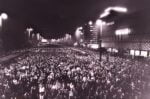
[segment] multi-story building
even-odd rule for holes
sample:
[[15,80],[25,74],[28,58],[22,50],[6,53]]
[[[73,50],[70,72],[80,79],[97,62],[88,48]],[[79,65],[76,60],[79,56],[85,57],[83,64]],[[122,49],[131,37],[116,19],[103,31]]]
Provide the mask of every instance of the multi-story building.
[[[106,26],[104,32],[103,30],[102,42],[104,46],[104,47],[114,49],[120,50],[124,50],[128,51],[129,54],[137,56],[145,56],[145,57],[150,55],[149,53],[150,49],[150,26],[149,21],[150,19],[148,13],[144,12],[140,11],[142,12],[136,12],[125,15],[118,18],[112,26]],[[117,34],[117,31],[121,31],[119,32],[123,34]],[[127,29],[129,30],[128,33],[124,33],[127,32]]]
[[86,43],[89,44],[98,44],[97,40],[98,42],[97,38],[98,39],[97,37],[99,36],[97,36],[98,34],[97,30],[95,26],[95,24],[89,25],[86,24],[84,27],[84,38]]

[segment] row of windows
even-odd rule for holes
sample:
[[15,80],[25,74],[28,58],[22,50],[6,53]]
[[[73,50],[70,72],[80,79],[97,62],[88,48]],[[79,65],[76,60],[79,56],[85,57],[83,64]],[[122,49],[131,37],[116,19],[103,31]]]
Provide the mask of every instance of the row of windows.
[[[148,51],[134,50],[130,50],[126,52],[130,52],[127,54],[134,56],[141,56],[146,57],[150,56],[150,52]],[[114,48],[108,48],[107,51],[110,52],[118,53],[120,51],[118,49]]]
[[148,57],[148,53],[150,56],[150,52],[146,51],[133,50],[130,50],[130,55],[135,56],[139,56]]
[[114,48],[108,48],[107,51],[110,52],[118,53],[118,49]]

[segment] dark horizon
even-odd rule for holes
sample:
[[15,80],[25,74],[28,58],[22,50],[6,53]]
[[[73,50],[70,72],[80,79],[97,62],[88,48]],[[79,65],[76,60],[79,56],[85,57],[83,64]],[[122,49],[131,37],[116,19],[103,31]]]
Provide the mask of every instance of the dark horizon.
[[35,30],[35,32],[40,32],[44,37],[48,36],[51,38],[57,38],[62,36],[67,33],[71,34],[73,35],[75,30],[78,26],[82,26],[90,20],[95,21],[104,10],[106,8],[110,6],[122,6],[127,7],[129,11],[128,13],[138,12],[145,11],[150,9],[148,4],[149,4],[148,0],[141,0],[143,1],[137,0],[139,1],[135,0],[129,1],[131,0],[124,1],[126,0],[121,1],[117,0],[108,1],[98,0],[71,0],[73,1],[65,0],[29,0],[15,0],[11,1],[7,0],[0,0],[0,11],[2,12],[6,12],[10,18],[14,19],[18,21],[26,27],[33,27]]

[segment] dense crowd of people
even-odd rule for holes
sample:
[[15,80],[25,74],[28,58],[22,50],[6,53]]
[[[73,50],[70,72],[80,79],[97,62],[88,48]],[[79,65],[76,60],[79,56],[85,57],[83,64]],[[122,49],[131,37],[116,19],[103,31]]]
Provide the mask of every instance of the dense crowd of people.
[[75,50],[72,48],[36,48],[32,49],[29,49],[30,52],[15,59],[14,61],[7,64],[0,64],[0,99],[145,99],[149,96],[144,95],[150,91],[149,75],[150,67],[149,63],[144,63],[139,61],[110,56],[109,61],[106,61],[104,57],[100,63],[98,59],[98,55],[94,52],[87,50],[80,52],[80,50]]

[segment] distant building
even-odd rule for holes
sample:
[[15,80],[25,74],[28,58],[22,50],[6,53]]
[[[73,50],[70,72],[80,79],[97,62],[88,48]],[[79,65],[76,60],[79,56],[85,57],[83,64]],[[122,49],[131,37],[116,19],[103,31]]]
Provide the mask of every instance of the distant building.
[[27,37],[28,42],[32,45],[30,46],[36,46],[40,43],[38,42],[41,42],[43,38],[40,34],[41,33],[34,33],[32,29],[30,28],[28,28],[25,33]]
[[98,42],[98,40],[97,36],[98,38],[98,34],[95,24],[91,24],[93,25],[85,25],[84,28],[84,39],[87,44],[98,44],[97,40]]
[[[147,13],[143,12],[134,12],[136,13],[132,13],[119,17],[116,21],[115,19],[115,24],[111,26],[106,26],[106,28],[103,32],[102,41],[102,45],[103,43],[104,47],[114,49],[121,50],[125,50],[129,52],[129,54],[131,54],[137,56],[145,56],[145,57],[150,55],[150,25],[149,20],[150,22],[150,18],[149,16],[147,11]],[[119,32],[122,32],[122,35],[116,35],[116,31],[119,30]],[[127,28],[130,29],[129,34],[124,33],[127,32]],[[125,34],[127,35],[124,35]]]

